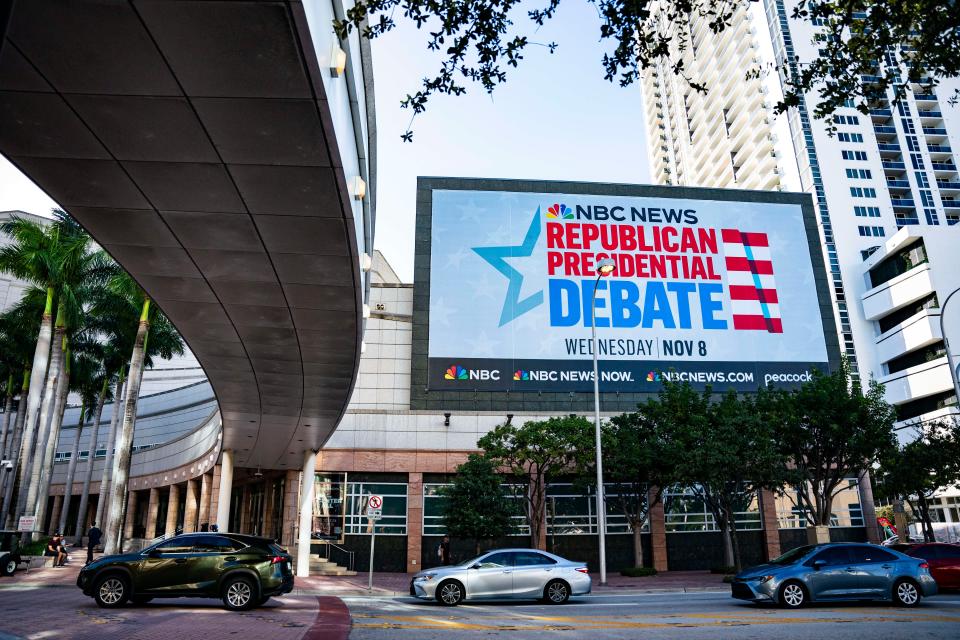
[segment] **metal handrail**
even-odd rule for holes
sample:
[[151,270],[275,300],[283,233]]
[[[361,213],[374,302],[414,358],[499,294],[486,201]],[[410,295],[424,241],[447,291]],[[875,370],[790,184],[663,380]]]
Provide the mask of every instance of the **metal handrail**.
[[346,554],[348,558],[348,570],[353,571],[355,564],[354,557],[355,559],[355,552],[347,549],[329,541],[323,541],[322,544],[328,545],[327,558],[330,558],[330,547]]

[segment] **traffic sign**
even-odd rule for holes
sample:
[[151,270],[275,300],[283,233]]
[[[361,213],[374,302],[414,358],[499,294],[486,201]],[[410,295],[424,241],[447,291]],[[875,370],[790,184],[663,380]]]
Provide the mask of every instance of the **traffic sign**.
[[368,509],[367,514],[368,519],[376,521],[380,520],[382,516],[382,509]]
[[383,502],[382,496],[378,495],[370,495],[368,502],[368,508],[373,509],[381,509]]

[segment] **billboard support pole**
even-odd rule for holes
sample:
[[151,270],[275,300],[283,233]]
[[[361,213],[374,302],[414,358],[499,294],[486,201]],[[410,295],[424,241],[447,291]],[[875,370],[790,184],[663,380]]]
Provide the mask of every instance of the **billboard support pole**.
[[611,274],[615,267],[612,259],[600,260],[597,266],[597,278],[595,282],[591,304],[591,326],[593,361],[594,383],[595,435],[596,473],[596,505],[599,542],[599,553],[600,585],[607,585],[606,574],[605,533],[606,526],[602,458],[598,357],[598,345],[596,331],[596,298],[599,282],[602,277]]

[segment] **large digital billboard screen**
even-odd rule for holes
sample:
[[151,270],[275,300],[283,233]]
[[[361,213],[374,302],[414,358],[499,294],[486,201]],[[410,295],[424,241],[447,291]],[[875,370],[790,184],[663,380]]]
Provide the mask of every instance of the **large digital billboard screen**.
[[[441,390],[542,391],[587,391],[593,388],[592,312],[595,308],[601,387],[604,391],[657,392],[665,379],[686,381],[700,388],[755,390],[761,386],[793,387],[809,378],[814,368],[826,369],[829,360],[803,208],[800,204],[654,196],[648,197],[510,191],[435,189],[431,201],[427,388]],[[616,268],[609,276],[597,278],[598,261],[612,259]]]

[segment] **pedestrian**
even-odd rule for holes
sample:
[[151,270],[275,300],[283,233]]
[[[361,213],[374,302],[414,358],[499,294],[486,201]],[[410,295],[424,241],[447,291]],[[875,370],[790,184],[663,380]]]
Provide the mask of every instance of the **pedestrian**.
[[218,532],[219,530],[219,528],[217,524],[215,523],[210,525],[210,531],[213,532]]
[[67,555],[63,543],[63,539],[59,532],[56,532],[49,540],[44,554],[45,556],[54,558],[54,567],[62,567],[66,560]]
[[446,566],[450,564],[450,540],[449,536],[445,535],[439,545],[437,550],[439,562],[442,566]]
[[87,533],[88,538],[87,547],[87,556],[86,563],[88,564],[93,562],[95,549],[100,543],[102,536],[102,531],[97,527],[97,523],[95,521],[91,526]]
[[200,532],[208,532],[209,530],[209,523],[205,522],[200,524]]

